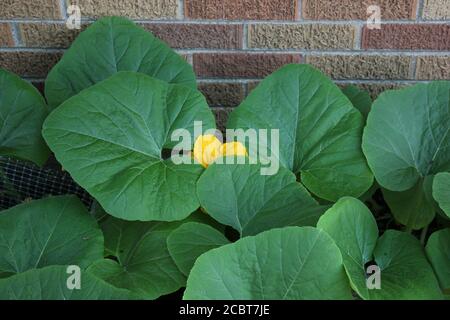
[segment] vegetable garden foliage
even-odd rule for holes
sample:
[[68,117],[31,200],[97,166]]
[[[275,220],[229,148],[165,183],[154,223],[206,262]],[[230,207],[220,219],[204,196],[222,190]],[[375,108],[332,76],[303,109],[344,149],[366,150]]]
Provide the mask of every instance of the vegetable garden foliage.
[[[21,204],[0,213],[0,299],[155,299],[185,287],[184,299],[350,299],[356,295],[363,299],[442,299],[450,293],[450,82],[433,82],[383,93],[373,104],[367,93],[355,87],[340,89],[321,72],[308,65],[287,65],[263,80],[231,115],[227,127],[231,129],[279,129],[280,145],[278,158],[281,168],[273,175],[260,175],[264,159],[251,164],[248,141],[223,143],[210,135],[194,136],[195,121],[202,121],[203,130],[215,128],[214,117],[203,96],[198,90],[191,66],[158,39],[126,19],[114,17],[100,19],[81,34],[50,73],[46,82],[46,102],[32,86],[7,71],[0,71],[0,154],[43,164],[51,151],[77,182],[97,199],[98,209],[90,213],[75,196],[50,197]],[[186,129],[194,138],[189,145],[191,164],[175,164],[167,153],[176,146],[170,138],[176,129]],[[379,289],[368,288],[368,265],[379,267],[381,280]],[[391,219],[390,228],[380,223],[380,206]],[[77,276],[82,280],[79,290],[68,286]],[[241,159],[243,163],[227,164],[229,157]],[[377,200],[382,194],[389,207]]]

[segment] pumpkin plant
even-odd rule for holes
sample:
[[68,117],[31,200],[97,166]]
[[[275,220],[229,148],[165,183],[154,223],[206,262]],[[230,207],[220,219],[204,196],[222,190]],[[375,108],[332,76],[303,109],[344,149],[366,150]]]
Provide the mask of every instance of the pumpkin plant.
[[[362,299],[441,299],[449,294],[450,246],[449,218],[450,210],[450,82],[434,82],[384,93],[372,104],[369,94],[354,87],[340,89],[324,74],[308,65],[286,65],[264,79],[232,113],[227,124],[227,130],[277,130],[279,141],[272,137],[258,142],[270,152],[253,158],[254,146],[249,139],[221,141],[215,134],[204,133],[215,129],[214,115],[197,86],[192,67],[164,43],[132,22],[116,16],[98,20],[83,31],[49,74],[45,84],[45,99],[30,85],[7,71],[0,71],[0,154],[43,164],[51,151],[76,182],[95,198],[95,206],[89,210],[74,196],[47,197],[18,205],[0,213],[0,299],[155,299],[182,289],[184,299],[351,299],[356,296]],[[181,128],[192,138],[180,156],[173,138]],[[382,285],[373,289],[367,285],[368,267],[378,268]],[[260,173],[270,156],[280,167],[271,175]],[[379,221],[380,206],[393,218],[389,229]],[[389,207],[377,199],[383,195]],[[187,161],[175,162],[176,155]],[[415,232],[422,228],[419,240]]]

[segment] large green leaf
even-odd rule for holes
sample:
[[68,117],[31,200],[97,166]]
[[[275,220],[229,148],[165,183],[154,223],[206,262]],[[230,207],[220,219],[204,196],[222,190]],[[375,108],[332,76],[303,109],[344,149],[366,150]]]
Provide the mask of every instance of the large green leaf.
[[183,299],[235,299],[239,300],[264,299],[351,299],[350,288],[342,264],[342,258],[338,248],[330,237],[324,232],[311,227],[289,227],[287,228],[270,230],[251,237],[246,237],[234,243],[209,251],[198,258],[189,276],[185,293]]
[[105,247],[107,252],[115,257],[117,261],[106,259],[98,261],[89,267],[88,271],[117,287],[127,289],[148,299],[154,299],[177,290],[185,284],[186,279],[170,256],[167,246],[167,238],[171,232],[179,226],[178,222],[169,223],[159,222],[131,222],[109,217],[102,225],[105,238]]
[[349,85],[342,89],[342,91],[352,103],[354,107],[358,109],[363,115],[366,119],[369,113],[372,104],[372,100],[369,93],[367,91],[359,89],[359,88],[353,85]]
[[119,71],[134,71],[143,73],[168,82],[186,85],[195,88],[196,84],[195,76],[191,66],[180,56],[164,43],[142,28],[137,26],[131,21],[124,18],[114,17],[107,17],[99,20],[82,32],[72,44],[60,61],[50,72],[45,83],[45,93],[50,107],[55,108],[70,97],[91,86],[109,77]]
[[45,101],[35,87],[11,73],[0,68],[0,156],[10,156],[25,160],[31,161],[40,166],[44,164],[49,155],[49,150],[44,141],[41,134],[42,125],[48,113]]
[[103,235],[94,218],[90,216],[83,204],[75,196],[58,196],[34,201],[16,206],[7,210],[0,212],[0,272],[19,273],[31,269],[54,265],[78,265],[83,268],[96,260],[101,259],[103,255]]
[[441,287],[446,294],[450,294],[450,228],[440,230],[433,233],[428,240],[426,247],[426,252],[429,260],[436,274],[439,281]]
[[164,221],[181,220],[197,209],[199,205],[195,190],[196,182],[203,169],[199,164],[183,164],[177,165],[170,159],[162,159],[163,149],[172,145],[171,134],[176,129],[187,129],[193,136],[195,120],[202,121],[204,128],[215,128],[214,117],[201,93],[194,89],[179,85],[171,85],[143,74],[128,72],[120,72],[108,79],[87,89],[68,100],[50,114],[44,124],[43,135],[59,161],[78,183],[97,199],[107,212],[114,216],[128,220],[153,220]]
[[345,268],[353,288],[362,298],[369,299],[369,291],[366,285],[366,278],[365,265],[373,259],[373,251],[375,248],[378,237],[378,230],[376,222],[372,214],[364,204],[357,199],[345,197],[341,199],[320,218],[316,228],[324,230],[335,240],[336,244],[340,247]]
[[434,204],[427,197],[425,191],[424,180],[420,179],[414,187],[406,191],[398,192],[391,191],[383,188],[382,190],[384,198],[396,220],[406,226],[411,230],[417,230],[426,227],[435,218],[435,211]]
[[360,196],[372,186],[373,177],[367,165],[361,149],[361,136],[364,120],[361,114],[354,108],[349,100],[334,83],[320,72],[307,65],[287,65],[266,78],[249,95],[246,99],[230,116],[227,128],[256,129],[279,129],[279,163],[297,174],[301,174],[301,181],[312,193],[326,200],[335,201],[344,195]]
[[392,191],[405,191],[414,187],[423,178],[444,171],[450,171],[450,133],[450,82],[439,81],[428,84],[420,84],[400,90],[388,91],[380,95],[373,105],[369,115],[363,137],[363,149],[369,164],[377,180],[381,186]]
[[301,184],[297,182],[294,174],[287,169],[281,167],[276,175],[260,175],[261,165],[241,164],[214,164],[208,167],[197,183],[197,193],[202,207],[215,219],[223,224],[231,226],[238,231],[242,236],[251,235],[277,227],[315,225],[318,218],[325,209],[318,204]]
[[184,275],[188,276],[197,258],[202,254],[210,250],[229,243],[225,236],[217,230],[210,226],[205,224],[194,222],[189,222],[183,224],[172,232],[167,239],[167,246],[170,254],[178,267],[183,273]]
[[[436,277],[424,254],[423,249],[419,241],[409,234],[393,230],[387,230],[377,241],[378,229],[370,212],[358,199],[344,198],[337,203],[322,216],[317,226],[330,234],[340,249],[344,260],[344,265],[353,287],[362,298],[378,300],[387,299],[441,299],[442,297]],[[381,283],[381,289],[369,289],[366,284],[366,267],[372,260],[379,267]]]
[[440,207],[450,219],[450,173],[446,172],[444,173],[440,173],[436,175],[433,181],[432,193],[434,198],[438,203]]
[[41,269],[33,269],[10,277],[6,279],[0,279],[0,300],[96,300],[137,299],[139,297],[124,289],[116,288],[102,280],[87,272],[82,270],[80,280],[80,289],[68,289],[67,282],[71,274],[67,272],[67,266],[49,266]]

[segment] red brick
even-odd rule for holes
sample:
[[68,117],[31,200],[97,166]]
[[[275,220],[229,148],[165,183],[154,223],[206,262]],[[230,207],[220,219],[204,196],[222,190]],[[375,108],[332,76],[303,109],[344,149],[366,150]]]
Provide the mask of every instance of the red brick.
[[380,29],[374,29],[370,30],[365,26],[363,30],[362,41],[362,48],[367,49],[388,49],[421,50],[450,50],[450,25],[446,24],[389,24],[387,25],[382,25]]
[[154,35],[166,42],[173,48],[180,48],[184,49],[197,48],[222,49],[238,49],[242,48],[242,39],[243,29],[242,25],[230,25],[208,24],[175,24],[160,23],[156,24],[144,24],[143,27],[147,30],[151,31]]
[[5,23],[0,23],[0,46],[5,47],[10,47],[14,45],[14,42],[10,25]]
[[243,84],[239,83],[211,83],[200,83],[198,87],[203,94],[206,98],[209,106],[212,107],[234,107],[240,104],[244,98],[244,88]]
[[226,128],[226,124],[228,120],[230,114],[233,110],[233,108],[211,108],[215,116],[217,127],[223,133],[225,133]]
[[185,0],[185,17],[193,19],[217,19],[240,20],[295,20],[298,14],[297,0]]
[[324,20],[367,20],[369,16],[367,13],[368,6],[372,5],[376,5],[380,6],[382,19],[389,20],[408,20],[415,19],[418,0],[334,0],[303,0],[302,11],[305,19]]
[[297,54],[265,54],[243,53],[230,53],[226,54],[204,53],[193,54],[194,70],[199,77],[210,78],[262,78],[273,72],[285,64],[294,63],[299,63],[301,57]]
[[0,67],[6,69],[23,77],[41,78],[45,78],[52,67],[55,65],[62,55],[62,52],[47,52],[16,51],[12,52],[0,52]]

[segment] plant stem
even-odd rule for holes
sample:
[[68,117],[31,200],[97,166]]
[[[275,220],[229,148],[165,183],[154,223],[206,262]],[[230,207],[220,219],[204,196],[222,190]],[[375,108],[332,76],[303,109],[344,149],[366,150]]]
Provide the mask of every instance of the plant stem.
[[425,239],[428,232],[429,225],[427,225],[427,226],[423,228],[420,236],[420,241],[422,245],[425,245]]

